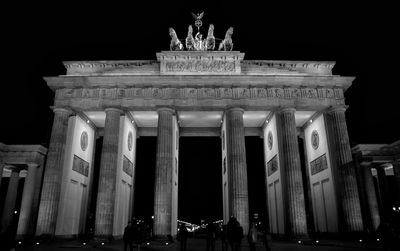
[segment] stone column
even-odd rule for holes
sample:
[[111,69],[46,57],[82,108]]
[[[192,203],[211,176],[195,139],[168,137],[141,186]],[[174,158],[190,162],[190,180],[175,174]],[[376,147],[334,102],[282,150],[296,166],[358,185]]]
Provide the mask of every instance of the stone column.
[[0,186],[1,188],[1,184],[3,176],[3,172],[5,164],[4,163],[0,163]]
[[312,201],[311,182],[310,181],[310,172],[308,166],[308,160],[306,142],[304,132],[303,130],[300,136],[301,137],[303,142],[304,156],[304,170],[306,177],[306,179],[303,184],[304,187],[306,192],[304,196],[305,198],[306,219],[308,231],[308,233],[312,233],[315,232],[314,215],[314,213]]
[[171,234],[172,201],[172,183],[173,161],[173,120],[174,110],[167,108],[162,108],[158,110],[157,146],[155,178],[155,187],[154,210],[154,223],[153,232],[155,236],[163,238],[166,236]]
[[38,236],[43,234],[54,235],[55,231],[61,187],[61,179],[64,161],[66,138],[69,118],[72,113],[68,110],[63,108],[54,108],[54,118],[46,164],[41,194],[36,230],[36,235]]
[[22,237],[28,234],[28,230],[31,219],[32,203],[34,197],[36,176],[37,165],[33,164],[29,164],[28,166],[28,170],[27,175],[24,182],[24,186],[23,190],[21,206],[18,224],[17,233],[17,237]]
[[1,232],[4,233],[11,230],[10,228],[13,221],[13,217],[15,209],[16,203],[16,199],[18,190],[19,176],[19,169],[15,168],[13,168],[11,173],[10,180],[8,185],[6,197],[4,206],[3,211],[1,225],[2,227]]
[[396,193],[397,197],[397,201],[400,201],[400,159],[397,159],[392,163],[393,167],[394,177],[396,185],[397,191]]
[[115,199],[116,176],[116,172],[118,153],[118,148],[120,124],[120,116],[123,111],[115,108],[107,108],[105,111],[106,115],[102,151],[100,167],[98,191],[96,208],[95,229],[95,235],[99,237],[111,237],[113,233],[114,207]]
[[341,214],[343,218],[343,224],[339,224],[348,232],[359,232],[363,231],[363,224],[359,197],[356,178],[347,129],[345,114],[346,107],[342,106],[330,108],[326,113],[326,115],[328,134],[328,142],[333,160],[334,164],[333,169],[335,169],[333,173],[336,175],[336,190],[338,194],[338,202],[341,203]]
[[231,108],[226,111],[226,131],[227,153],[228,182],[229,190],[229,199],[230,213],[235,216],[243,228],[245,233],[247,233],[249,226],[249,215],[248,192],[247,167],[246,161],[245,140],[243,117],[244,110],[240,108]]
[[38,214],[40,199],[41,188],[42,184],[44,168],[44,157],[43,160],[39,163],[41,164],[37,167],[36,174],[36,178],[33,196],[31,214],[31,219],[30,225],[28,230],[28,234],[35,234],[35,231],[38,218]]
[[375,164],[374,167],[376,168],[377,172],[378,183],[380,199],[381,209],[381,219],[382,221],[386,221],[390,219],[391,211],[390,198],[389,194],[390,192],[386,175],[384,167],[378,164]]
[[361,171],[362,178],[364,182],[364,186],[366,197],[367,202],[369,211],[369,220],[371,221],[372,225],[373,231],[376,231],[380,223],[380,218],[378,201],[377,200],[373,178],[371,171],[371,166],[369,165],[365,166],[361,164]]
[[307,227],[304,194],[303,183],[302,178],[300,156],[298,146],[296,123],[295,122],[295,108],[284,108],[277,112],[276,116],[277,120],[277,124],[280,159],[281,168],[282,186],[285,209],[285,232],[291,237],[307,236]]

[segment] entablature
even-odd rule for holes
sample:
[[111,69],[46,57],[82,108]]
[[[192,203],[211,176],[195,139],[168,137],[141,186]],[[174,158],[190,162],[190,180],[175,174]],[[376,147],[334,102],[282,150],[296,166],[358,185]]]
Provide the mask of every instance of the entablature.
[[48,85],[52,90],[67,88],[94,88],[98,87],[109,88],[114,87],[123,88],[136,87],[141,88],[152,87],[163,88],[172,87],[176,88],[191,87],[245,87],[322,87],[330,88],[337,87],[346,90],[352,83],[355,77],[329,76],[296,76],[292,75],[284,76],[273,75],[265,76],[234,75],[230,76],[201,76],[189,75],[179,76],[175,75],[155,76],[119,76],[72,76],[44,77]]
[[119,60],[103,61],[67,61],[63,62],[67,71],[65,76],[120,75],[320,75],[326,75],[331,76],[335,62],[327,61],[298,61],[276,60],[243,60],[245,54],[238,51],[163,51],[156,54],[157,60],[129,60],[123,61]]

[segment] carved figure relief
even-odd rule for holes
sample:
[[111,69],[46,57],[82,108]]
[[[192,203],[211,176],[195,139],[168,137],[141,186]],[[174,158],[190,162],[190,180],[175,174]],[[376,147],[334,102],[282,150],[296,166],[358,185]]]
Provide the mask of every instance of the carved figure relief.
[[127,142],[128,150],[130,151],[132,150],[133,140],[133,136],[131,130],[128,134]]
[[312,131],[311,138],[311,143],[314,150],[318,149],[319,145],[319,135],[317,130],[313,130],[315,131]]
[[271,131],[269,131],[268,134],[267,138],[268,146],[269,150],[271,150],[273,145],[273,136]]
[[83,131],[81,134],[80,140],[80,144],[82,151],[85,151],[87,149],[88,143],[88,135],[86,131]]

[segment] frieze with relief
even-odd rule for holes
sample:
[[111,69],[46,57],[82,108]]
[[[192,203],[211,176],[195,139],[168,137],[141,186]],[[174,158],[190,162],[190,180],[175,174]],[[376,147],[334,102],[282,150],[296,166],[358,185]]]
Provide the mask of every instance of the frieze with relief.
[[244,88],[237,87],[229,88],[219,87],[221,88],[191,88],[187,87],[183,88],[171,88],[99,88],[95,89],[91,88],[63,89],[58,89],[56,92],[56,100],[77,99],[104,99],[108,100],[113,99],[133,99],[137,98],[152,99],[266,99],[270,98],[279,99],[331,99],[344,100],[343,89],[337,88],[333,89],[327,88]]
[[219,60],[221,61],[213,60],[205,60],[199,61],[194,60],[190,61],[174,61],[166,62],[165,67],[166,72],[235,72],[235,62],[231,61],[225,61]]

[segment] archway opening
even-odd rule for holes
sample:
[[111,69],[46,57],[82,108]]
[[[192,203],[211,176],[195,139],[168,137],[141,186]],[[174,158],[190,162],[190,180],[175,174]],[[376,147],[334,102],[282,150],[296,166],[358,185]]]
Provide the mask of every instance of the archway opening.
[[178,219],[195,224],[199,224],[204,220],[214,220],[212,221],[222,220],[223,216],[222,184],[222,162],[221,141],[220,137],[181,137],[179,147],[179,175],[178,198]]
[[247,171],[248,181],[248,190],[249,210],[249,214],[250,220],[254,220],[260,224],[268,225],[268,217],[266,207],[266,188],[265,184],[266,180],[265,172],[264,155],[263,139],[258,136],[245,136],[246,156]]
[[157,137],[145,136],[147,137],[142,136],[142,137],[137,138],[136,161],[135,174],[134,195],[133,216],[139,219],[147,221],[151,221],[154,211],[154,187],[155,177],[156,159],[157,141]]

